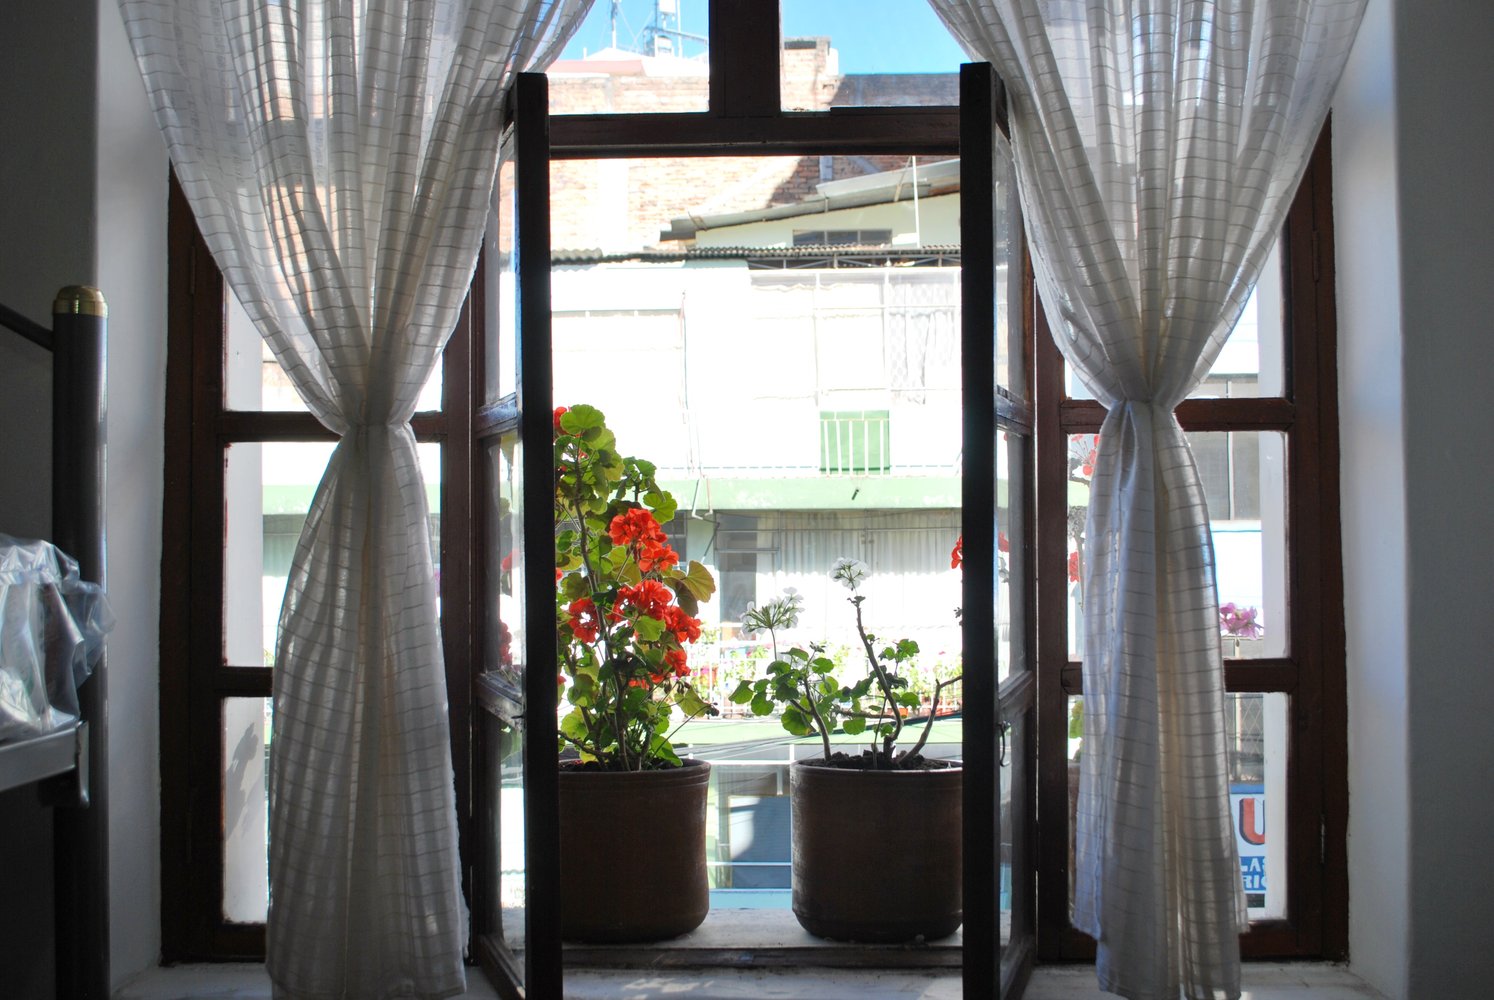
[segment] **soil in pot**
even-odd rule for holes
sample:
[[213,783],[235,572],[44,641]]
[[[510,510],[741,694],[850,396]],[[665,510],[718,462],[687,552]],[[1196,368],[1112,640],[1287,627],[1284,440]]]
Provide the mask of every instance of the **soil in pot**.
[[686,761],[682,767],[636,772],[593,770],[573,763],[563,764],[560,775],[560,815],[562,937],[566,940],[594,943],[654,942],[680,936],[700,926],[708,912],[709,900],[705,852],[705,811],[710,765],[702,761]]
[[802,927],[814,935],[835,940],[881,943],[933,940],[953,933],[962,922],[962,769],[943,761],[925,761],[925,769],[874,770],[856,766],[853,757],[831,767],[820,761],[799,761],[790,768],[793,818],[793,910]]

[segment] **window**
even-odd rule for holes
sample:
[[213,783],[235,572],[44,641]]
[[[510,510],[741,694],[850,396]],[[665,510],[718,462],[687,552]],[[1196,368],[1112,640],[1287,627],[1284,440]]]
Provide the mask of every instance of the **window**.
[[858,411],[824,412],[820,413],[820,470],[826,473],[842,475],[862,475],[887,472],[891,467],[889,413],[884,411]]
[[878,246],[888,244],[892,241],[892,232],[888,229],[866,230],[803,230],[795,229],[792,235],[792,245],[796,247],[813,246]]
[[[1344,648],[1341,630],[1342,574],[1337,545],[1337,496],[1330,470],[1337,468],[1331,221],[1327,138],[1325,133],[1251,301],[1208,377],[1177,410],[1200,472],[1209,508],[1222,621],[1231,804],[1252,930],[1241,939],[1244,956],[1343,955],[1346,948]],[[1039,471],[1039,641],[1043,689],[1039,696],[1040,822],[1046,831],[1067,831],[1066,837],[1046,836],[1040,845],[1040,957],[1079,959],[1093,954],[1093,942],[1067,925],[1078,757],[1083,746],[1081,553],[1093,441],[1104,415],[1044,334],[1037,342]]]
[[[963,247],[933,242],[939,212],[960,207],[960,133],[951,80],[927,81],[929,98],[888,107],[883,90],[837,90],[861,112],[780,114],[779,30],[753,23],[745,3],[715,2],[713,33],[734,39],[715,76],[680,74],[671,110],[710,110],[698,115],[650,116],[643,74],[610,91],[604,66],[572,67],[576,102],[551,105],[555,394],[599,401],[615,426],[668,439],[666,473],[681,509],[668,531],[678,552],[708,554],[717,575],[721,645],[747,606],[805,578],[830,544],[842,555],[894,551],[909,562],[948,558],[948,536],[962,527],[961,479],[974,459],[961,451],[962,371]],[[1346,947],[1343,656],[1337,526],[1330,198],[1323,150],[1305,182],[1256,306],[1201,389],[1178,409],[1205,481],[1221,568],[1221,600],[1258,611],[1262,636],[1222,636],[1229,690],[1231,775],[1254,927],[1244,944],[1247,955],[1342,956]],[[163,951],[168,959],[254,957],[263,953],[264,758],[273,738],[271,640],[283,568],[330,437],[305,413],[256,339],[246,335],[179,194],[173,193],[166,531],[162,604]],[[989,862],[997,889],[990,954],[967,953],[966,982],[999,984],[1001,956],[1084,957],[1090,945],[1067,925],[1071,762],[1083,730],[1074,587],[1083,528],[1085,438],[1097,432],[1103,412],[1067,375],[1036,309],[1012,207],[993,238],[1011,262],[992,267],[1002,305],[989,322],[997,343],[991,494],[977,514],[999,526],[994,540],[1000,584],[1036,579],[1034,594],[1006,585],[993,599],[992,657],[1007,671],[997,678],[1009,727],[986,734],[1002,748],[995,776],[1003,818],[986,843],[966,845]],[[512,859],[523,856],[523,833],[501,811],[529,794],[514,729],[480,707],[508,697],[488,667],[522,644],[516,593],[474,572],[474,536],[510,550],[520,525],[480,492],[517,494],[511,372],[474,346],[474,328],[485,323],[512,357],[511,276],[496,238],[471,302],[416,416],[439,556],[460,814],[476,924],[522,946],[526,896]],[[636,226],[635,197],[673,197],[672,164],[707,156],[741,169],[782,169],[776,203],[761,206],[780,238],[742,242],[742,220],[672,202]],[[708,361],[696,353],[705,284],[684,300],[652,295],[625,268],[642,260],[720,278],[738,264],[760,340]],[[782,892],[783,859],[750,847],[747,832],[776,828],[768,773],[743,765],[720,790],[722,875],[737,889]],[[787,206],[819,183],[899,178],[917,162],[916,196],[888,200],[890,220],[796,220]],[[672,408],[663,421],[629,410],[629,388],[587,369],[581,359],[620,338]],[[844,493],[778,510],[754,504],[752,478],[768,468]],[[936,636],[959,597],[938,584],[878,594]],[[608,274],[610,302],[567,298],[580,271]],[[751,434],[753,406],[769,396],[785,415],[770,434]],[[596,206],[607,241],[565,243]],[[493,785],[498,810],[470,797],[476,774]],[[793,41],[794,59],[829,58],[829,48]],[[592,205],[566,210],[564,190],[590,191]],[[921,479],[916,504],[906,493],[905,472]],[[700,28],[674,21],[677,45]],[[501,193],[524,199],[507,174]],[[1038,823],[1020,806],[1035,794]]]

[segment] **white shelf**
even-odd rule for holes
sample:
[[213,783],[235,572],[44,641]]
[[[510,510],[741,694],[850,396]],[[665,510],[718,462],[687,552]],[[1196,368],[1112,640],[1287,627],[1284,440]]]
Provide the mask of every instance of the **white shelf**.
[[46,735],[0,744],[0,792],[75,770],[81,756],[87,752],[87,724],[75,722]]

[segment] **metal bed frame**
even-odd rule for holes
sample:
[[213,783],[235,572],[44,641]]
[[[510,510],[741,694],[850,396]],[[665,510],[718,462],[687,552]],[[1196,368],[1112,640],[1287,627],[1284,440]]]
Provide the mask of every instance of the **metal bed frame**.
[[[63,729],[40,737],[0,745],[0,791],[34,783],[43,802],[53,808],[56,996],[107,999],[109,992],[108,851],[106,664],[102,658],[89,679],[79,689],[80,720]],[[95,288],[71,285],[57,292],[50,329],[1,304],[0,325],[53,354],[52,453],[52,542],[78,561],[82,579],[106,585],[105,541],[106,433],[105,373],[107,308],[103,295]]]

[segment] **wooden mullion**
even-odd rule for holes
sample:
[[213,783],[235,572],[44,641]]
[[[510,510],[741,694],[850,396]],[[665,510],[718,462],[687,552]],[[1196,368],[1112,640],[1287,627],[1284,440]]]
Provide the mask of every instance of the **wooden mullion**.
[[242,666],[220,665],[210,671],[202,671],[201,675],[219,699],[234,697],[272,697],[273,668],[264,666]]
[[512,393],[495,403],[486,404],[479,408],[474,416],[472,432],[477,439],[481,440],[518,430],[519,413],[516,398]]
[[1317,568],[1320,616],[1318,622],[1321,756],[1309,765],[1319,767],[1322,776],[1323,846],[1321,895],[1323,902],[1322,936],[1319,951],[1324,957],[1340,962],[1348,957],[1348,715],[1343,559],[1340,525],[1340,475],[1339,411],[1336,389],[1337,356],[1336,279],[1330,122],[1326,124],[1310,163],[1308,178],[1314,224],[1317,293],[1314,297],[1316,386],[1320,387],[1312,408],[1318,439],[1318,519],[1313,529],[1318,538],[1320,563]]
[[192,936],[198,923],[193,912],[190,791],[193,770],[187,730],[191,714],[191,641],[186,624],[192,620],[193,537],[181,527],[192,523],[194,507],[193,478],[193,396],[195,304],[192,267],[196,261],[196,228],[175,175],[171,177],[167,213],[171,253],[168,260],[168,343],[165,411],[163,515],[161,579],[182,582],[176,587],[163,586],[160,599],[160,736],[162,903],[162,955],[169,962],[192,954]]
[[[1292,658],[1274,658],[1246,659],[1225,659],[1225,689],[1231,693],[1294,693],[1298,690],[1301,667]],[[1068,661],[1061,670],[1061,685],[1065,696],[1083,696],[1082,665],[1079,661]]]
[[193,222],[192,253],[192,439],[193,503],[190,523],[192,564],[186,578],[191,591],[189,619],[176,625],[186,631],[189,642],[187,748],[190,758],[188,863],[193,916],[189,947],[194,954],[224,955],[222,904],[224,873],[222,793],[223,755],[223,697],[212,682],[212,673],[224,663],[224,541],[226,529],[225,443],[217,433],[217,419],[225,404],[224,345],[227,335],[226,284]]
[[1062,358],[1052,338],[1045,311],[1035,289],[1034,273],[1029,257],[1024,281],[1033,299],[1032,318],[1035,342],[1034,396],[1037,446],[1036,503],[1040,515],[1036,522],[1038,719],[1037,732],[1038,787],[1037,792],[1038,826],[1044,832],[1038,843],[1038,957],[1047,961],[1071,957],[1066,945],[1069,926],[1067,695],[1063,687],[1063,670],[1068,661],[1066,576],[1055,570],[1064,565],[1067,548],[1068,475],[1062,407],[1064,394]]
[[962,170],[968,182],[962,195],[961,226],[966,273],[960,287],[962,316],[961,357],[963,466],[961,484],[962,536],[967,569],[961,578],[964,675],[963,802],[963,892],[964,902],[963,995],[967,998],[995,996],[1000,986],[998,843],[1000,838],[999,809],[997,647],[995,641],[995,565],[997,538],[994,513],[997,493],[995,375],[995,208],[995,152],[992,134],[994,75],[988,65],[966,65],[960,75],[964,138]]
[[[1289,431],[1297,420],[1297,406],[1290,400],[1274,397],[1222,399],[1189,399],[1180,404],[1174,413],[1185,432],[1230,431]],[[1097,401],[1068,399],[1061,403],[1062,427],[1066,433],[1098,433],[1106,413],[1104,406]]]
[[823,112],[799,112],[750,117],[726,117],[710,114],[670,113],[570,115],[551,118],[552,160],[653,157],[913,154],[955,157],[959,155],[959,113],[957,108],[929,107],[925,108],[872,108]]
[[[340,438],[308,411],[261,411],[227,410],[214,415],[213,421],[218,438],[225,443],[244,442],[293,442],[314,441],[337,442]],[[442,440],[452,432],[450,418],[441,412],[423,411],[413,415],[410,424],[418,441]]]
[[476,897],[473,861],[481,850],[476,835],[473,784],[474,723],[471,678],[476,673],[478,656],[475,603],[471,584],[474,554],[468,529],[476,506],[472,486],[474,459],[470,420],[472,386],[468,376],[473,333],[485,312],[484,270],[481,259],[456,325],[443,352],[442,410],[430,417],[442,436],[440,485],[439,586],[441,635],[444,660],[462,885],[469,906]]
[[730,44],[711,45],[709,65],[709,107],[711,115],[724,117],[773,116],[781,110],[781,37],[778,3],[764,3],[759,0],[708,0],[708,34],[712,39],[730,40]]

